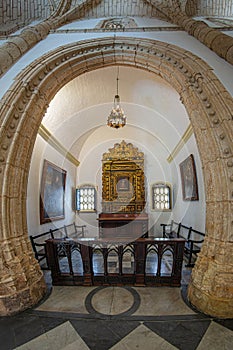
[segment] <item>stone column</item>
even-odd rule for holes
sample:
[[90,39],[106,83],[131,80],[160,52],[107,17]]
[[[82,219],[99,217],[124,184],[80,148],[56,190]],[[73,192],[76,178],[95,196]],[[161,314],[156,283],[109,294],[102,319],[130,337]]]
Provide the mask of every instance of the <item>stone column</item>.
[[232,318],[233,314],[233,276],[232,272],[233,260],[233,242],[224,242],[208,237],[203,247],[192,273],[191,282],[188,288],[188,299],[195,307],[206,314],[220,318]]
[[0,315],[9,315],[26,309],[36,304],[42,298],[46,291],[46,287],[43,274],[38,263],[35,258],[28,235],[26,217],[26,207],[28,175],[33,147],[41,119],[38,115],[40,110],[39,99],[36,94],[29,94],[30,90],[25,91],[24,85],[21,89],[16,83],[1,101],[0,110],[0,122],[1,126],[0,135],[0,149],[1,153],[0,158],[0,216],[2,220],[0,222]]
[[1,239],[0,246],[0,315],[3,316],[14,314],[25,309],[34,306],[43,297],[46,291],[46,286],[44,280],[43,274],[31,251],[30,242],[26,237],[13,237],[6,239]]
[[[13,314],[35,305],[42,298],[46,291],[46,287],[43,275],[39,265],[34,256],[27,232],[26,213],[26,193],[28,173],[28,168],[31,160],[26,157],[29,153],[27,148],[30,144],[30,140],[25,136],[19,136],[16,131],[14,138],[11,132],[6,130],[5,122],[2,122],[2,132],[0,136],[1,153],[0,162],[0,187],[1,191],[0,200],[0,216],[2,219],[0,222],[0,315],[4,316]],[[12,130],[14,124],[13,119],[10,125]],[[9,156],[7,160],[7,152],[9,152]],[[33,144],[30,147],[32,150]],[[13,147],[17,144],[16,148]]]
[[[224,161],[218,159],[210,163],[205,166],[207,199],[206,200],[206,210],[208,213],[206,225],[206,237],[192,273],[191,280],[188,290],[188,298],[193,305],[201,311],[209,315],[224,318],[233,318],[233,201],[229,198],[219,198],[217,187],[221,189],[225,197],[226,179],[224,181],[224,171],[221,166]],[[226,162],[229,169],[232,169],[233,161],[229,158]],[[229,192],[229,197],[233,196],[233,192]],[[233,182],[232,175],[229,180]],[[213,169],[216,169],[215,174]]]

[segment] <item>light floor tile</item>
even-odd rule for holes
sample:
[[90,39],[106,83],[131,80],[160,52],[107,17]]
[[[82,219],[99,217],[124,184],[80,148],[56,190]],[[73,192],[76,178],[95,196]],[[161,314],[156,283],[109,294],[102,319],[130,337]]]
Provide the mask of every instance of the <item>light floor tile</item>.
[[15,350],[42,350],[40,349],[47,350],[57,350],[66,349],[68,350],[75,349],[74,345],[76,343],[83,347],[77,348],[76,349],[87,350],[88,348],[83,341],[71,324],[68,321],[34,339],[16,348]]
[[45,311],[69,312],[76,313],[82,313],[87,314],[87,311],[85,307],[85,300],[87,296],[92,290],[96,288],[96,287],[72,286],[54,286],[51,294],[47,300],[43,304],[39,306],[36,310]]
[[143,325],[140,325],[133,331],[124,338],[118,343],[111,348],[110,350],[131,350],[146,349],[157,350],[155,349],[164,350],[174,350],[178,349],[153,332]]
[[134,300],[132,294],[127,290],[123,288],[117,287],[107,287],[97,292],[92,299],[92,305],[95,310],[103,314],[111,315],[115,315],[126,311],[133,305]]
[[186,305],[181,296],[181,292],[180,288],[168,287],[133,287],[140,295],[141,301],[140,307],[138,309],[133,315],[155,316],[168,315],[180,315],[195,314],[195,312],[193,311]]
[[209,327],[201,341],[197,349],[198,350],[208,350],[206,349],[215,350],[232,350],[233,348],[233,331],[230,330],[212,321]]
[[90,349],[84,342],[81,338],[80,339],[64,347],[63,350],[90,350]]

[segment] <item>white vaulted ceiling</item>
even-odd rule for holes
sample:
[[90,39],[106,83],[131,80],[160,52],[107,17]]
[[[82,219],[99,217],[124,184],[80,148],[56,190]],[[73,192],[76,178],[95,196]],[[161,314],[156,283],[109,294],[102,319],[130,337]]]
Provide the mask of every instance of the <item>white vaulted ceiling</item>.
[[[116,83],[117,67],[109,67],[90,72],[80,76],[69,83],[61,89],[52,101],[43,120],[43,124],[68,149],[78,158],[79,154],[80,140],[83,141],[90,136],[90,130],[94,131],[99,128],[103,128],[104,133],[108,134],[109,138],[113,138],[122,131],[110,130],[106,125],[106,121],[113,104],[113,99],[116,92]],[[127,116],[127,125],[124,129],[130,126],[134,128],[134,137],[137,138],[138,129],[140,129],[158,139],[164,146],[167,150],[167,157],[180,139],[189,124],[189,120],[185,109],[180,101],[179,96],[175,90],[171,87],[161,78],[153,74],[134,68],[120,67],[119,91],[123,108]]]

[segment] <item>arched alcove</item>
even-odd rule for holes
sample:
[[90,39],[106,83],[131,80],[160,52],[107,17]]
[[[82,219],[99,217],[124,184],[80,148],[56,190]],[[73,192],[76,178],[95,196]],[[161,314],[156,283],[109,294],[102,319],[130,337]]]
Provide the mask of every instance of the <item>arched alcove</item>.
[[15,82],[2,99],[1,112],[1,123],[2,127],[0,136],[1,144],[0,172],[1,190],[1,252],[2,256],[1,275],[1,302],[0,313],[4,315],[22,310],[36,303],[45,292],[45,287],[40,269],[33,256],[27,234],[26,211],[26,189],[32,151],[39,126],[49,103],[59,89],[76,76],[92,70],[111,65],[124,65],[136,67],[158,74],[176,89],[189,115],[196,139],[202,161],[206,192],[206,238],[192,275],[192,279],[189,289],[189,299],[201,311],[219,317],[233,317],[233,311],[231,306],[233,278],[232,243],[232,225],[233,167],[231,141],[233,137],[232,120],[233,100],[206,63],[192,54],[172,45],[152,40],[125,38],[110,38],[86,41],[65,46],[52,51],[35,61],[17,76]]

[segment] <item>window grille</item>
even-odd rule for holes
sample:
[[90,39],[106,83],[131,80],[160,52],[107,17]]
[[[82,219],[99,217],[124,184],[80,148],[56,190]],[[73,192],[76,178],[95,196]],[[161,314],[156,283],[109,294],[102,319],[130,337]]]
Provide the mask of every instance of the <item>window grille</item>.
[[171,210],[171,186],[167,184],[163,183],[157,183],[152,186],[152,209],[157,210],[162,210],[160,211],[167,210]]
[[88,185],[83,185],[76,189],[76,210],[80,212],[91,212],[96,211],[96,190],[94,186]]

